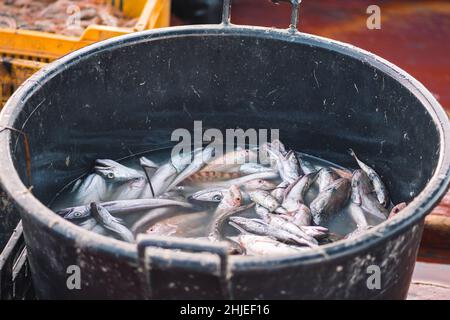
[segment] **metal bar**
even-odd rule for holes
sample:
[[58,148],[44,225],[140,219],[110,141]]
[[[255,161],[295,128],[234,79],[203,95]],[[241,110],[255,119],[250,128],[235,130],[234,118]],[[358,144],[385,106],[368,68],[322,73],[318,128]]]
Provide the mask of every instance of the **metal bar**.
[[231,0],[224,0],[223,3],[222,22],[222,24],[226,26],[230,24],[231,16]]
[[291,0],[292,11],[291,14],[291,23],[289,28],[289,32],[294,33],[298,31],[299,13],[299,9],[301,2],[301,0]]

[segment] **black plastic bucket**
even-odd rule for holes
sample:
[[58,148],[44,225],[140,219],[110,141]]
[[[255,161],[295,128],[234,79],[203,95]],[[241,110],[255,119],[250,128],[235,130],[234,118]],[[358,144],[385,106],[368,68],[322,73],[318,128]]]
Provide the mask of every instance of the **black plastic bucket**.
[[[450,166],[449,123],[445,113],[430,93],[412,77],[383,59],[349,45],[310,35],[266,28],[221,25],[213,26],[168,28],[129,35],[100,43],[71,54],[45,68],[30,79],[14,94],[1,113],[0,125],[20,129],[30,138],[32,191],[28,191],[25,156],[21,136],[7,129],[0,132],[0,186],[9,195],[22,218],[30,265],[37,294],[40,298],[180,298],[201,299],[224,298],[319,298],[405,298],[412,274],[426,214],[435,206],[448,187]],[[136,246],[90,233],[60,218],[45,206],[60,188],[89,168],[95,158],[115,158],[166,145],[174,128],[192,128],[194,120],[202,120],[204,126],[224,130],[228,128],[279,128],[282,140],[292,148],[348,166],[354,164],[346,151],[350,146],[381,174],[395,203],[403,201],[412,202],[395,218],[382,224],[356,239],[323,246],[325,254],[316,250],[282,258],[227,257],[221,245],[200,245],[186,241],[143,240]],[[66,285],[67,267],[77,264],[81,269],[81,290],[69,290]],[[367,280],[374,265],[381,269],[381,289],[369,289]],[[160,246],[182,250],[162,250]]]

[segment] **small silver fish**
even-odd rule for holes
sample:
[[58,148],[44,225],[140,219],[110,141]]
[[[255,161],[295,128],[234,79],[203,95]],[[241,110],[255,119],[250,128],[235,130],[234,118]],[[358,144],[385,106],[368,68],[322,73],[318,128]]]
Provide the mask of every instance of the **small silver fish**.
[[258,235],[268,236],[280,241],[287,243],[299,245],[305,245],[310,247],[314,247],[318,246],[310,242],[291,233],[281,229],[272,226],[262,220],[258,219],[252,219],[241,217],[230,217],[229,219],[232,226],[236,225],[251,233]]
[[187,178],[199,171],[213,156],[214,148],[210,146],[208,146],[203,149],[203,151],[198,153],[194,155],[192,162],[180,173],[174,179],[167,188],[167,190],[170,190],[176,186]]
[[276,212],[281,214],[286,213],[287,213],[286,209],[282,208],[280,204],[268,191],[260,190],[256,190],[248,193],[252,201],[266,208],[271,212]]
[[271,195],[280,203],[282,203],[284,198],[285,192],[289,185],[290,184],[286,181],[284,181],[282,182],[276,186],[276,188],[272,190]]
[[152,176],[150,180],[153,192],[155,197],[159,196],[167,191],[170,184],[174,180],[178,173],[177,169],[173,166],[174,165],[170,162],[159,167],[155,173]]
[[354,171],[351,184],[352,190],[352,202],[359,206],[367,213],[378,219],[378,223],[385,220],[388,216],[388,212],[384,206],[380,204],[377,198],[373,195],[372,190],[373,190],[371,182],[366,173],[362,170],[358,170],[360,169]]
[[256,173],[267,172],[275,172],[277,171],[272,168],[256,163],[245,163],[240,166],[239,171],[242,175],[247,175]]
[[106,186],[109,182],[99,175],[95,173],[91,173],[87,177],[77,180],[69,193],[70,204],[87,203],[103,201],[107,196],[110,186]]
[[325,168],[320,169],[318,173],[317,180],[316,180],[319,187],[319,192],[323,191],[330,185],[335,181],[341,177],[335,172],[335,171],[328,167],[323,167]]
[[348,199],[350,195],[351,188],[350,181],[344,178],[340,178],[327,187],[326,189],[319,193],[319,195],[314,199],[310,205],[310,208],[314,223],[317,225],[321,225],[323,223],[327,221],[330,216],[338,211],[344,206]]
[[202,190],[196,192],[189,197],[189,200],[194,200],[204,202],[217,202],[217,203],[221,202],[228,190],[227,188],[210,188]]
[[268,214],[267,216],[266,214],[264,221],[270,225],[281,230],[284,230],[298,237],[306,240],[314,245],[318,244],[317,240],[313,237],[309,235],[296,225],[288,220],[283,218],[282,216],[272,214]]
[[94,172],[105,179],[105,189],[99,201],[128,200],[142,198],[146,197],[149,186],[148,185],[146,177],[138,171],[122,165],[116,161],[104,159],[99,159],[95,161]]
[[268,180],[262,179],[254,179],[247,182],[246,182],[242,185],[245,191],[248,192],[256,190],[260,190],[269,191],[273,190],[278,186],[273,182]]
[[151,160],[145,157],[142,157],[138,159],[141,166],[144,170],[145,171],[148,178],[151,178],[159,168],[159,165],[154,162]]
[[[137,199],[133,200],[123,200],[106,202],[99,204],[112,214],[128,214],[160,207],[173,206],[178,206],[186,208],[192,208],[192,204],[186,202],[167,199]],[[82,220],[91,217],[91,210],[90,205],[85,205],[63,209],[56,212],[59,215],[68,220]]]
[[269,154],[274,158],[276,162],[276,166],[279,172],[279,174],[282,180],[287,182],[292,183],[300,177],[302,173],[301,170],[300,165],[295,153],[293,151],[289,151],[286,155],[280,156],[272,150],[268,149]]
[[285,191],[284,199],[282,205],[286,210],[291,211],[298,209],[298,202],[304,203],[304,197],[306,193],[314,182],[317,177],[317,172],[313,172],[303,176],[295,181],[291,184],[289,186]]
[[294,255],[309,249],[306,248],[288,245],[277,241],[269,237],[265,236],[262,236],[246,234],[235,237],[230,237],[231,240],[239,244],[245,250],[245,254],[251,256],[271,256]]
[[[195,186],[199,188],[210,188],[216,187],[228,188],[232,186],[230,185],[243,186],[251,181],[265,180],[269,180],[278,178],[278,172],[273,172],[267,171],[269,172],[262,172],[248,175],[233,179],[224,181],[213,181],[206,183],[196,183]],[[267,182],[263,181],[265,184]]]
[[219,241],[223,239],[221,230],[224,222],[231,216],[237,213],[245,210],[251,207],[253,204],[245,206],[242,206],[242,195],[238,187],[233,185],[224,196],[222,200],[214,213],[212,221],[209,227],[209,237],[215,241]]
[[370,167],[363,162],[359,160],[355,153],[352,149],[349,149],[350,153],[354,158],[358,164],[359,167],[366,173],[370,180],[372,184],[378,200],[381,205],[385,207],[389,204],[389,197],[387,189],[384,184],[382,180],[375,170]]
[[290,211],[288,215],[284,216],[289,217],[291,222],[298,226],[310,226],[312,222],[312,217],[311,210],[307,206],[300,202],[297,203],[297,208],[294,210]]
[[297,157],[299,161],[301,170],[304,174],[308,174],[313,173],[318,171],[316,167],[310,162],[308,160],[304,159],[300,153],[297,153]]
[[91,213],[95,220],[104,227],[120,237],[123,240],[131,243],[135,241],[134,237],[132,233],[128,228],[123,225],[121,220],[114,217],[110,214],[107,209],[93,202],[90,206]]
[[211,172],[232,172],[239,171],[242,165],[248,163],[248,162],[253,163],[257,161],[258,155],[255,150],[243,149],[239,149],[227,153],[219,157],[216,157],[208,162],[205,167],[200,170],[202,171]]

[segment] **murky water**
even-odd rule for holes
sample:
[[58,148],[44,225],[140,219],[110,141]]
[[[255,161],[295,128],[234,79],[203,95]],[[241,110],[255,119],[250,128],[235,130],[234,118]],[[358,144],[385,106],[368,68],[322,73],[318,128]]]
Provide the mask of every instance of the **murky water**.
[[[129,214],[117,214],[116,216],[122,219],[127,227],[131,229],[135,234],[142,233],[193,238],[202,237],[207,237],[209,233],[209,226],[211,225],[218,203],[195,201],[195,210],[181,209],[179,207],[161,208]],[[333,233],[344,236],[354,230],[356,226],[348,213],[348,205],[331,217],[323,226],[326,227]],[[192,194],[205,188],[205,181],[200,184],[194,180],[188,179],[181,183],[173,194],[177,200],[190,201]],[[81,201],[68,191],[72,188],[68,188],[53,204],[52,209],[57,210],[64,208],[82,205],[87,205],[90,201]],[[348,170],[336,164],[302,153],[298,153],[299,157],[310,162],[315,167],[319,170],[324,167],[330,167],[342,170]],[[170,160],[171,149],[166,149],[146,154],[145,156],[161,166]],[[139,163],[139,158],[131,158],[125,161],[121,161],[121,164],[139,171],[143,174],[145,174]],[[305,197],[305,204],[309,206],[310,202],[318,195],[318,187],[315,183],[310,189]],[[224,236],[231,236],[240,234],[238,230],[226,223],[223,229]],[[257,218],[254,207],[237,214],[240,216],[252,218]],[[114,235],[104,229],[104,234],[114,237]],[[282,180],[274,178],[273,182],[277,184]],[[248,198],[244,205],[251,202]]]

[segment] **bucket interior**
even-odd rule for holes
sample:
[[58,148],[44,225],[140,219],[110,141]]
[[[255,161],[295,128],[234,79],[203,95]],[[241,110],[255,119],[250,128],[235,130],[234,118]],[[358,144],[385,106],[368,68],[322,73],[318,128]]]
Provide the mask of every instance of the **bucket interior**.
[[[47,205],[62,187],[91,168],[96,158],[118,159],[128,155],[171,145],[171,133],[178,128],[193,129],[194,120],[202,121],[203,129],[216,128],[225,133],[225,129],[279,129],[281,140],[290,148],[323,158],[347,167],[355,167],[354,161],[347,152],[350,147],[368,164],[374,167],[384,180],[394,203],[411,200],[425,187],[437,166],[439,155],[439,133],[431,116],[412,92],[382,71],[372,66],[356,54],[352,56],[321,46],[315,46],[310,43],[288,41],[262,34],[252,36],[237,34],[198,34],[134,41],[118,41],[95,52],[87,51],[77,59],[51,72],[25,101],[15,125],[28,135],[31,149],[31,174],[34,195]],[[25,155],[22,140],[18,136],[11,140],[16,167],[23,181],[27,184]]]

